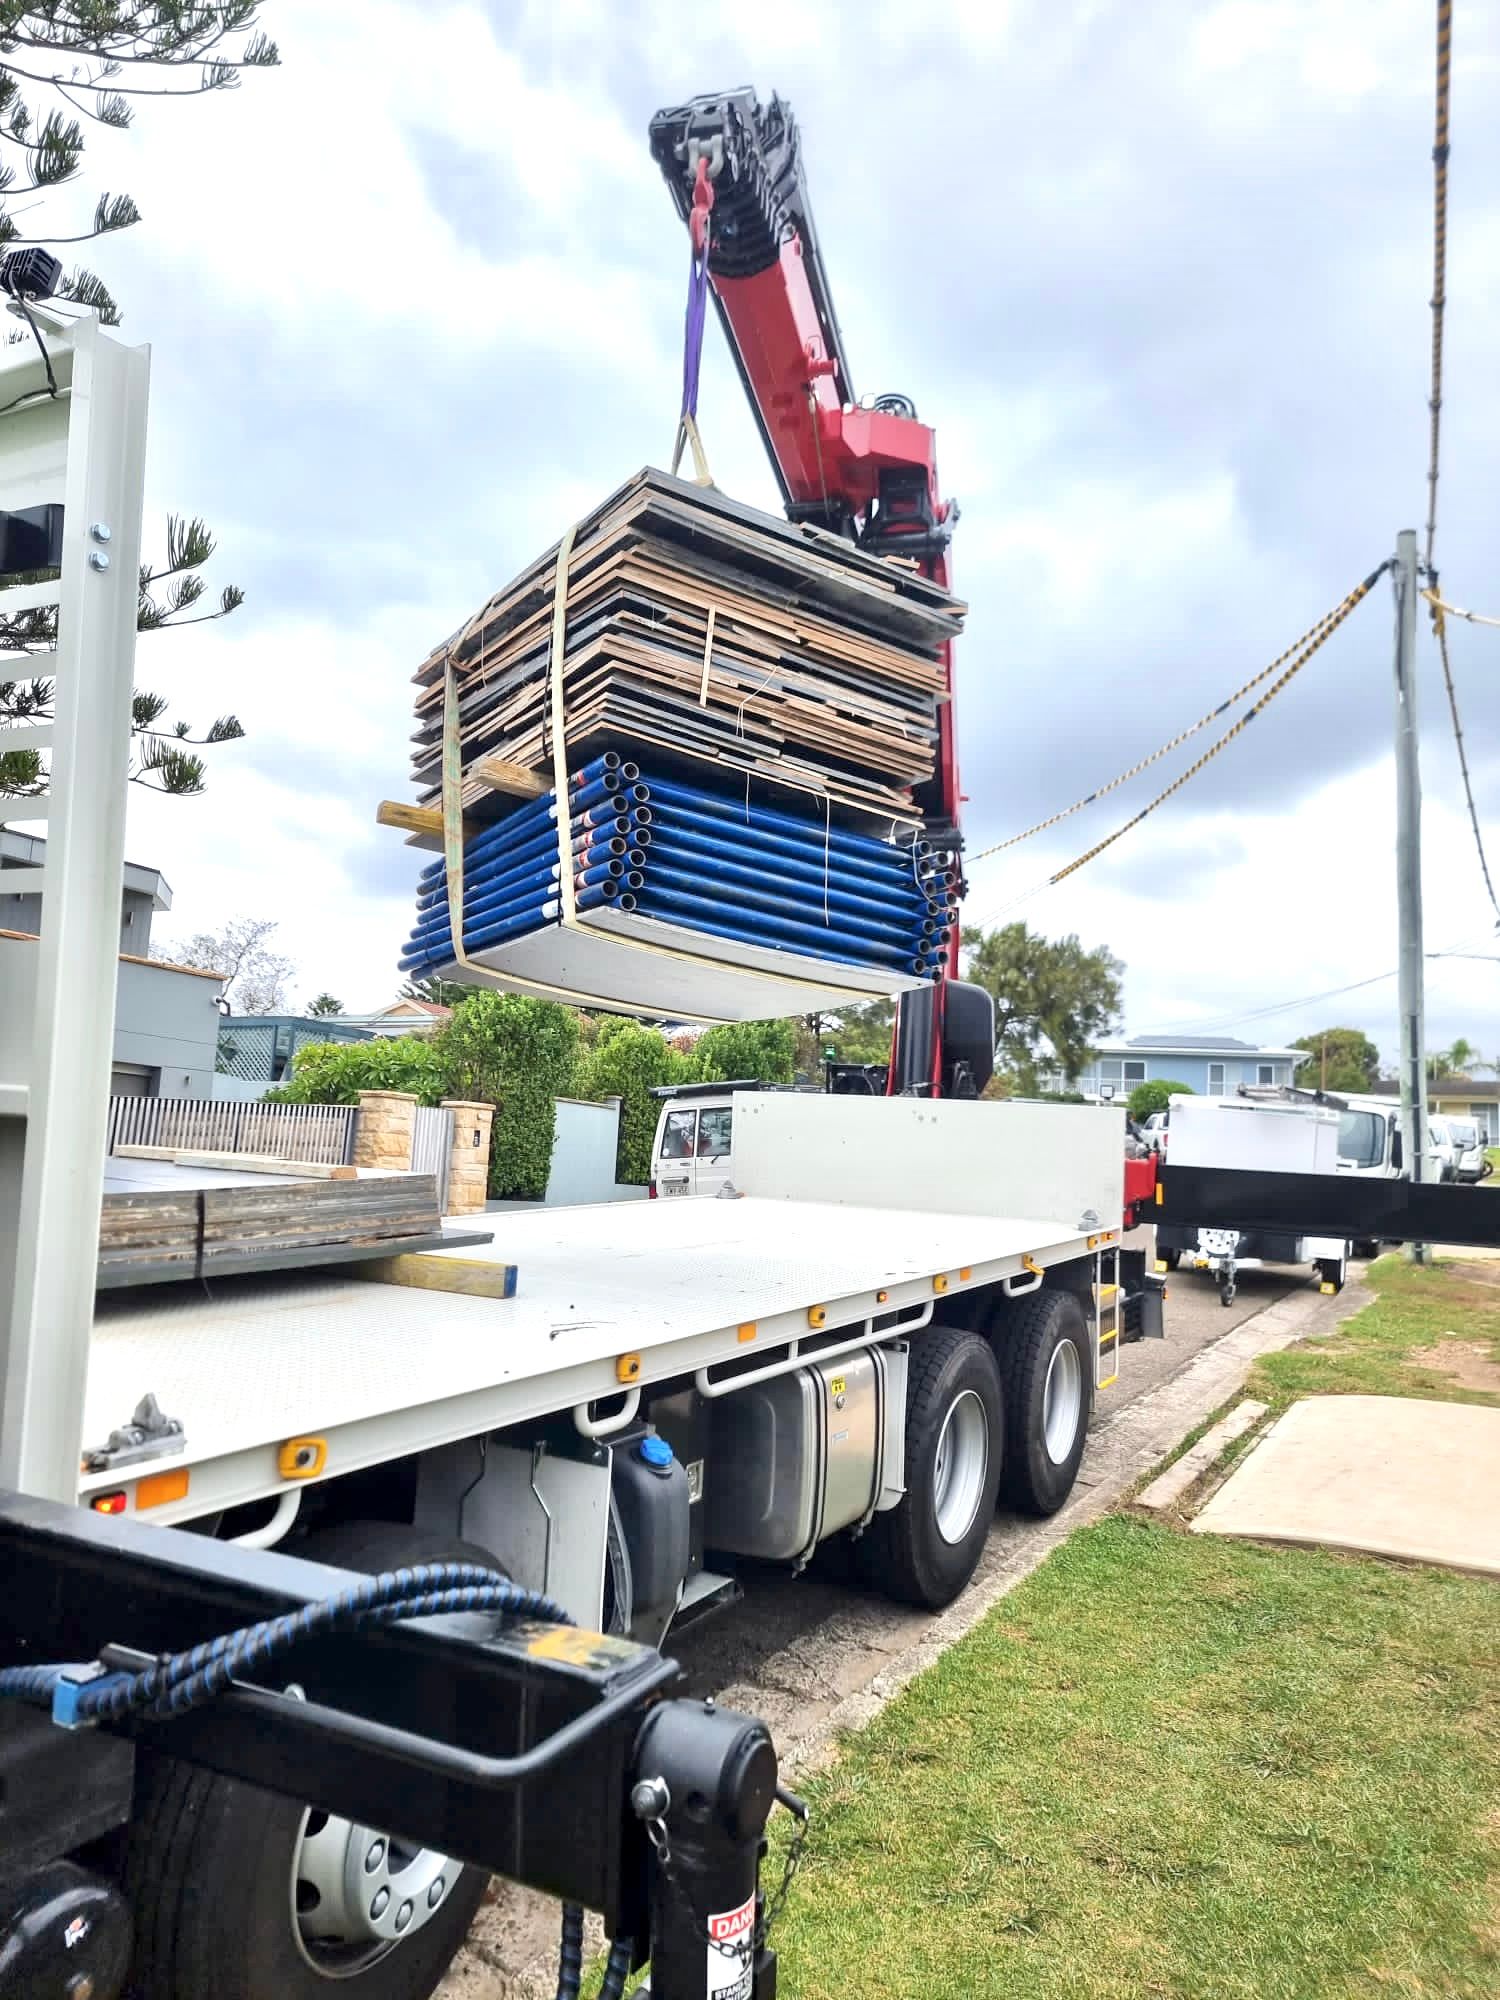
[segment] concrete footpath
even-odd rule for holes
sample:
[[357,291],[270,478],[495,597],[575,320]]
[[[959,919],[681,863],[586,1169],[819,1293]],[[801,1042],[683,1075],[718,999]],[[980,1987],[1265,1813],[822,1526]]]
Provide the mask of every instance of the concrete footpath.
[[[785,1775],[793,1780],[822,1761],[841,1734],[863,1726],[914,1677],[972,1628],[999,1600],[1035,1569],[1073,1530],[1106,1512],[1190,1432],[1237,1393],[1257,1356],[1333,1330],[1374,1296],[1356,1281],[1334,1298],[1301,1288],[1268,1305],[1198,1352],[1187,1364],[1140,1398],[1095,1421],[1082,1473],[1067,1506],[1049,1521],[998,1516],[975,1579],[951,1607],[934,1617],[849,1591],[837,1614],[756,1663],[752,1679],[708,1683],[695,1662],[692,1632],[675,1648],[689,1674],[690,1690],[761,1716],[772,1730]],[[498,1882],[440,1992],[439,2000],[552,2000],[556,1978],[557,1909],[541,1897]],[[595,1924],[590,1934],[597,1948],[603,1934]]]

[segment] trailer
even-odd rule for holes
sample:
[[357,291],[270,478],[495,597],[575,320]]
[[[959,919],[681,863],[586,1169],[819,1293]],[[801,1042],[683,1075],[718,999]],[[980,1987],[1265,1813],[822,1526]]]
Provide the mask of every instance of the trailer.
[[[1242,1091],[1234,1097],[1213,1099],[1179,1094],[1171,1102],[1171,1163],[1173,1167],[1230,1169],[1251,1176],[1263,1173],[1332,1174],[1340,1169],[1340,1109],[1301,1094]],[[1351,1247],[1347,1240],[1284,1229],[1199,1224],[1189,1221],[1157,1224],[1155,1244],[1156,1269],[1163,1273],[1183,1266],[1208,1273],[1218,1287],[1221,1303],[1228,1307],[1236,1297],[1239,1273],[1269,1263],[1313,1266],[1322,1290],[1334,1294],[1343,1287]]]

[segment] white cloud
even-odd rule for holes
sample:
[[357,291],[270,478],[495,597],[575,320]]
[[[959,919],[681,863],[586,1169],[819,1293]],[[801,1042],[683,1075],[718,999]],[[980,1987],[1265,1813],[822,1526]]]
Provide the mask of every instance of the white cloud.
[[[1422,498],[1431,18],[1396,0],[962,4],[934,21],[910,6],[820,10],[792,0],[687,15],[672,1],[300,0],[275,12],[285,65],[207,103],[142,102],[133,134],[92,129],[79,188],[47,199],[59,226],[106,185],[136,194],[144,225],[87,253],[125,303],[128,336],[154,341],[152,504],[208,512],[225,545],[214,579],[243,575],[253,594],[234,621],[144,643],[139,676],[198,723],[233,708],[250,737],[211,755],[210,793],[197,803],[132,797],[131,854],[162,866],[177,894],[169,931],[210,928],[233,912],[277,917],[306,995],[326,986],[357,1007],[389,997],[409,910],[389,883],[411,864],[399,836],[372,830],[377,798],[405,796],[412,669],[433,641],[645,458],[666,455],[676,414],[685,245],[644,139],[655,105],[746,79],[795,102],[825,251],[860,388],[907,388],[939,430],[946,487],[965,504],[955,560],[972,619],[961,657],[961,736],[976,846],[1068,801],[1222,697],[1376,562]],[[1395,964],[1389,774],[1372,763],[1387,730],[1389,623],[1370,606],[1251,736],[1097,864],[1015,914],[1113,947],[1125,961],[1132,1028],[1185,1027],[1356,981]],[[1482,80],[1500,70],[1500,31],[1475,15],[1458,38],[1443,562],[1449,588],[1470,602],[1486,591],[1488,498],[1500,427],[1483,304],[1500,261],[1500,127],[1482,117]],[[1484,937],[1485,910],[1439,705],[1426,715],[1429,945]],[[721,483],[764,506],[775,494],[736,376],[710,326],[702,427]],[[1150,779],[976,874],[972,917],[1012,901],[1156,790]],[[1433,1030],[1500,1046],[1500,999],[1485,963],[1431,961]],[[1494,634],[1453,636],[1481,797],[1496,797]],[[1341,1014],[1393,1042],[1394,982],[1264,1024],[1278,1037]]]

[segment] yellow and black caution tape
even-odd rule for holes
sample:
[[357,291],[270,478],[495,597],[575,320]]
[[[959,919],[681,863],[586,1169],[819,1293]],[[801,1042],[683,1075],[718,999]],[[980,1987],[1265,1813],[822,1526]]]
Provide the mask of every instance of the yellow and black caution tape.
[[1104,839],[1048,878],[1048,886],[1054,886],[1086,865],[1180,790],[1262,713],[1359,604],[1390,565],[1389,560],[1370,573],[1309,636],[1283,673],[1214,744],[1172,782],[1164,791]]
[[1137,763],[1065,808],[1018,833],[966,858],[968,866],[1013,847],[1056,825],[1122,786],[1228,712],[1236,703],[1306,649],[1309,656],[1353,607],[1351,599],[1346,599],[1290,645],[1283,653],[1204,715]]

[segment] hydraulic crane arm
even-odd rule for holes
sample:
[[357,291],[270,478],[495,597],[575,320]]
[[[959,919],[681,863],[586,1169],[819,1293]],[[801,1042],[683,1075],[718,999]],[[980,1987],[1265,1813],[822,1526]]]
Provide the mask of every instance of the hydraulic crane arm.
[[905,396],[881,396],[866,406],[857,403],[801,166],[799,132],[789,107],[775,95],[765,108],[747,88],[659,111],[650,123],[650,145],[685,220],[689,215],[699,159],[706,160],[715,198],[707,263],[715,302],[792,519],[817,521],[886,554],[897,548],[941,572],[956,510],[945,508],[938,495],[934,437]]
[[[892,394],[857,403],[802,170],[798,129],[789,107],[776,95],[764,106],[744,87],[659,111],[650,123],[650,144],[683,218],[690,222],[702,166],[713,191],[706,267],[718,313],[780,485],[788,516],[849,536],[876,554],[909,557],[944,588],[950,585],[948,546],[959,510],[940,498],[933,430],[920,422],[910,399]],[[890,1088],[943,1092],[956,1081],[942,1055],[945,994],[940,986],[919,1010],[903,1010]],[[961,852],[951,647],[942,654],[948,697],[939,707],[936,773],[915,795],[934,845]],[[954,930],[949,973],[957,978],[958,935]]]

